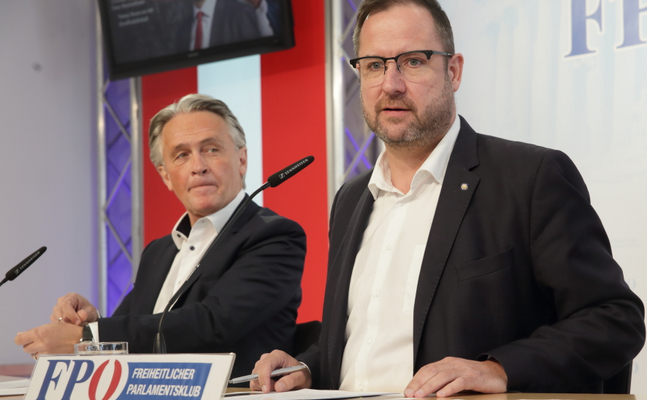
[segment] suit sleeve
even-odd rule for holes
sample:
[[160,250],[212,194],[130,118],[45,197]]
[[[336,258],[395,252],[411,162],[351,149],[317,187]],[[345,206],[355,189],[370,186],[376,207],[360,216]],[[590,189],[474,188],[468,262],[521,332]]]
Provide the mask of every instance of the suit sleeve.
[[[299,224],[278,216],[260,217],[265,222],[261,225],[247,224],[237,235],[246,239],[237,241],[219,256],[225,264],[231,263],[223,273],[213,274],[205,271],[188,291],[186,297],[181,297],[177,306],[166,315],[164,321],[164,332],[168,352],[229,352],[243,338],[251,332],[271,323],[281,324],[286,322],[277,319],[296,319],[296,306],[291,302],[300,301],[300,285],[305,254],[305,235]],[[128,313],[98,320],[102,340],[128,340],[131,352],[151,352],[161,314],[134,314]],[[293,307],[294,311],[287,315],[282,311]]]
[[592,377],[600,381],[608,378],[633,359],[643,346],[645,335],[643,303],[626,285],[620,268],[612,257],[609,241],[600,220],[590,204],[587,190],[579,172],[567,156],[560,152],[552,151],[547,153],[538,169],[530,205],[530,252],[534,277],[542,295],[556,310],[555,323],[539,327],[527,338],[518,340],[489,351],[487,355],[496,358],[503,366],[508,376],[508,390],[549,392],[569,387],[578,392],[578,382],[590,382]]

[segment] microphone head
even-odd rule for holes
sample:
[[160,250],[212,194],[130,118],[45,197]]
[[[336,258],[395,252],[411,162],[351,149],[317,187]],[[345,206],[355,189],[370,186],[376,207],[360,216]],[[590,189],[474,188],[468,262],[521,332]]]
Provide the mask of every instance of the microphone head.
[[275,187],[279,185],[296,174],[309,165],[314,161],[314,156],[308,156],[296,162],[276,173],[268,177],[267,181],[270,185],[270,187]]
[[12,281],[18,276],[34,262],[47,250],[47,247],[43,246],[27,257],[17,265],[7,272],[5,276],[7,280]]

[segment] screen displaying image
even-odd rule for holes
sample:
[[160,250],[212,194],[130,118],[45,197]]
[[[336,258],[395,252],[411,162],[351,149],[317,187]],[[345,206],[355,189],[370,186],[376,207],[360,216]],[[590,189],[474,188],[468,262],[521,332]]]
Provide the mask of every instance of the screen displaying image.
[[202,63],[285,49],[294,46],[290,0],[99,0],[106,53],[111,79],[117,79],[196,65]]

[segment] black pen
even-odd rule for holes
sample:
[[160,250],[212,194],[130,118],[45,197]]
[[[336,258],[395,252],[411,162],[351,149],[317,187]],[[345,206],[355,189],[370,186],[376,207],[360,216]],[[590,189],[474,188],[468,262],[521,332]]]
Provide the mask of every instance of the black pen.
[[[270,377],[276,377],[289,374],[295,372],[308,368],[304,363],[300,365],[277,369],[271,372]],[[254,373],[254,374],[234,378],[228,381],[229,384],[235,384],[247,382],[258,379],[258,374]]]

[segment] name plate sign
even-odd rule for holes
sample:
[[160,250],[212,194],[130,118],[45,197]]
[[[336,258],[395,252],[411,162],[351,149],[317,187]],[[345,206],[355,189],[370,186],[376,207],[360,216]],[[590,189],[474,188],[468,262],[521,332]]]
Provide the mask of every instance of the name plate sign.
[[231,354],[187,354],[127,355],[55,356],[41,355],[36,363],[25,400],[130,400],[177,399],[197,400],[202,399],[220,399],[224,394],[234,361],[235,355]]

